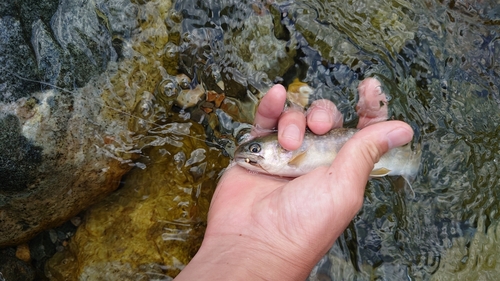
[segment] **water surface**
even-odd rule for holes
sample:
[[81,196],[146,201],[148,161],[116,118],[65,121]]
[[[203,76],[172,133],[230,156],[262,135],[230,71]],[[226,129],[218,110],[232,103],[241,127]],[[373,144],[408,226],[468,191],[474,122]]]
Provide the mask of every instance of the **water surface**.
[[[331,250],[311,272],[310,280],[412,280],[487,279],[500,273],[500,256],[498,249],[499,195],[500,72],[498,59],[500,55],[500,7],[493,1],[202,1],[177,1],[165,14],[140,4],[138,14],[143,29],[140,36],[126,37],[122,40],[134,40],[134,48],[124,49],[123,60],[130,60],[129,67],[136,75],[118,72],[117,78],[132,79],[131,87],[125,87],[132,114],[138,118],[130,118],[130,130],[134,132],[132,147],[143,157],[135,160],[138,167],[150,169],[159,153],[179,164],[176,169],[165,171],[174,178],[181,174],[187,177],[184,189],[178,188],[179,195],[190,194],[191,200],[170,204],[169,208],[181,207],[187,210],[171,220],[189,225],[196,223],[196,231],[180,233],[191,256],[191,245],[201,242],[207,206],[215,184],[200,184],[209,169],[213,178],[227,162],[227,156],[252,118],[258,100],[272,84],[281,83],[287,86],[297,79],[314,88],[308,102],[325,97],[335,102],[344,115],[346,125],[354,127],[358,119],[354,109],[357,101],[356,88],[362,79],[373,76],[380,79],[388,96],[391,118],[407,121],[416,131],[414,142],[423,148],[422,168],[412,186],[415,194],[406,189],[401,179],[391,178],[370,181],[366,190],[364,206]],[[183,136],[186,130],[202,141],[183,156],[177,150],[194,139]],[[224,161],[203,158],[213,149],[219,152]],[[181,266],[159,272],[172,277]],[[136,179],[140,185],[152,185],[155,179]],[[174,240],[171,235],[160,229],[155,235]],[[134,187],[133,175],[124,180]],[[203,95],[195,95],[198,86],[203,87]],[[110,104],[115,108],[123,108],[119,102]],[[110,95],[111,102],[123,97]],[[192,163],[186,163],[187,157],[195,157]]]

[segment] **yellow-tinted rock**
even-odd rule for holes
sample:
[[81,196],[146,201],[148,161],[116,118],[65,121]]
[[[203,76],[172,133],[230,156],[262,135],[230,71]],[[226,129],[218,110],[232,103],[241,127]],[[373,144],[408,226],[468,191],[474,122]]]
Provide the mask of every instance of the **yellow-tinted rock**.
[[150,152],[145,170],[135,169],[126,176],[123,187],[88,210],[83,221],[64,252],[58,253],[48,262],[47,272],[53,280],[75,280],[79,279],[98,280],[149,280],[154,277],[165,276],[174,277],[195,254],[201,242],[205,228],[210,199],[215,188],[220,170],[228,165],[228,159],[222,156],[221,150],[207,147],[204,142],[199,140],[204,138],[203,128],[197,124],[192,124],[191,131],[194,138],[182,136],[182,147],[168,145],[153,148]]

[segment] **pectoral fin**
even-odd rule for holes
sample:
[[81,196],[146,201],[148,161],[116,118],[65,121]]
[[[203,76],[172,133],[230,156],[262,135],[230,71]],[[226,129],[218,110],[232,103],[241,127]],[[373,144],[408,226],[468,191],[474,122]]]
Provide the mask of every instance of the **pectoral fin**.
[[371,177],[381,177],[385,176],[389,174],[391,170],[390,170],[386,168],[378,168],[380,169],[373,170],[370,174]]
[[302,162],[305,158],[307,150],[305,150],[303,151],[298,153],[292,157],[288,163],[288,165],[296,166],[302,163]]

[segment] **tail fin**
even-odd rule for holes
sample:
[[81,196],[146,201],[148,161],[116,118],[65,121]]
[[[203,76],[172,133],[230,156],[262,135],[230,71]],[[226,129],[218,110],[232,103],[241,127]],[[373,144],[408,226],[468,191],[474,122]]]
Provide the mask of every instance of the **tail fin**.
[[405,182],[406,182],[405,187],[408,186],[410,189],[413,195],[413,200],[415,197],[415,192],[411,184],[415,179],[420,169],[421,158],[422,154],[421,144],[417,144],[415,150],[412,151],[407,163],[405,165],[404,171],[401,176],[404,178]]

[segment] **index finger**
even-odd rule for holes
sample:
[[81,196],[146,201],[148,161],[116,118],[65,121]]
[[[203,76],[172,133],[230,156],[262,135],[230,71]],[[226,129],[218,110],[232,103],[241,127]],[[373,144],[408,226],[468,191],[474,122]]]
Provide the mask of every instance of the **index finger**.
[[286,89],[282,85],[278,84],[272,87],[262,99],[258,107],[254,121],[255,128],[252,131],[252,135],[258,135],[258,129],[266,130],[270,130],[276,128],[280,116],[283,110],[285,104],[286,98]]

